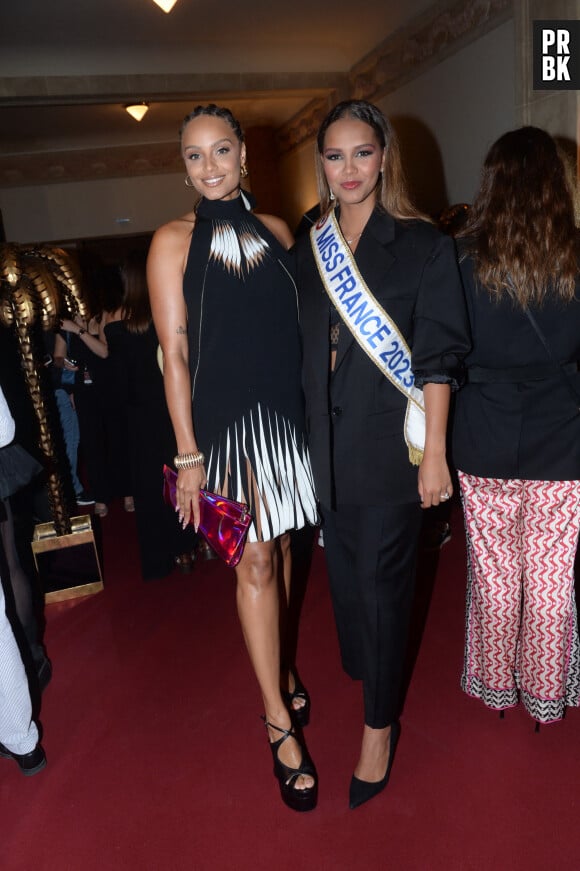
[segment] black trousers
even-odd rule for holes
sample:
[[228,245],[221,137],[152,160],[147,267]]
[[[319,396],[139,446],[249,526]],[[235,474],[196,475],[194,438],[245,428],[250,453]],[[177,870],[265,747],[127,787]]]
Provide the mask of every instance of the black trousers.
[[422,516],[419,502],[411,504],[374,506],[339,506],[336,511],[322,507],[324,545],[343,668],[349,676],[363,683],[365,725],[382,729],[399,718],[401,703],[401,689],[411,608],[414,592],[417,548]]

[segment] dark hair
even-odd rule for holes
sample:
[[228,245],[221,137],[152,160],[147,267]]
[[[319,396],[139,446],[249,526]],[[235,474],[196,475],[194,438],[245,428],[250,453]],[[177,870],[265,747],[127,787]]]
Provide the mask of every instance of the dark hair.
[[152,321],[152,316],[146,277],[146,267],[147,255],[145,251],[133,251],[125,259],[121,267],[121,275],[124,291],[121,315],[129,332],[139,334],[146,332]]
[[234,132],[240,144],[244,142],[244,134],[240,124],[231,111],[227,108],[218,106],[212,103],[207,105],[198,105],[184,118],[180,130],[180,139],[185,128],[189,122],[200,116],[211,116],[220,118],[228,123]]
[[330,203],[330,190],[324,173],[322,157],[326,133],[331,124],[344,118],[350,118],[361,121],[371,127],[375,134],[380,146],[385,152],[384,167],[379,177],[377,196],[378,203],[392,216],[399,219],[416,219],[431,220],[413,205],[408,194],[405,177],[402,165],[398,140],[391,123],[375,105],[363,100],[346,100],[339,103],[331,110],[322,123],[317,135],[316,169],[322,214],[328,210]]
[[531,302],[541,304],[550,288],[564,300],[569,301],[574,297],[578,263],[577,233],[571,183],[555,142],[547,132],[536,127],[526,126],[504,134],[491,147],[484,161],[481,182],[466,225],[459,235],[472,238],[465,247],[475,259],[477,279],[493,295],[512,294],[522,307]]

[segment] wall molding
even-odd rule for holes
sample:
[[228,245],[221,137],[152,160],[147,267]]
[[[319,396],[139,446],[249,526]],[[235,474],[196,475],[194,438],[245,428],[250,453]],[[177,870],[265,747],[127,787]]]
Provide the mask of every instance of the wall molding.
[[376,100],[397,89],[409,81],[425,72],[464,47],[511,18],[513,14],[513,0],[440,0],[405,27],[386,39],[376,48],[352,68],[349,74],[350,91],[353,98]]
[[473,41],[478,39],[513,16],[513,0],[439,0],[405,27],[388,37],[353,67],[326,99],[314,101],[279,130],[279,141],[282,152],[290,151],[313,139],[326,111],[339,100],[349,97],[360,99],[377,100],[425,72]]
[[88,181],[96,181],[104,179],[153,175],[168,173],[184,173],[183,161],[174,142],[151,145],[144,147],[126,146],[57,152],[50,152],[50,159],[39,161],[37,155],[32,154],[15,157],[5,157],[0,159],[0,187],[16,187],[57,183]]
[[277,131],[277,142],[281,154],[287,153],[299,147],[303,143],[312,140],[316,135],[322,121],[332,106],[336,101],[334,97],[335,90],[326,97],[313,100],[299,113]]

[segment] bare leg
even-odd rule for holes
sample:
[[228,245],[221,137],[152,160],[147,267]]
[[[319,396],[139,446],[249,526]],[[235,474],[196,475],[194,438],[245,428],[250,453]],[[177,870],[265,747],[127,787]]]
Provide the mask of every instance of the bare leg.
[[285,607],[288,607],[290,600],[290,593],[292,569],[292,562],[291,541],[289,533],[284,533],[278,540],[282,562],[283,580],[285,592]]
[[[263,697],[266,720],[284,729],[291,729],[290,716],[283,702],[280,689],[280,641],[279,618],[280,608],[277,572],[277,541],[247,544],[242,558],[236,569],[237,581],[237,600],[238,612],[247,648]],[[293,768],[299,768],[302,757],[300,746],[294,739],[288,739],[280,746],[279,757],[281,762]],[[297,778],[296,788],[305,789],[314,785],[314,779],[307,774]],[[280,739],[280,733],[275,730],[268,730],[271,742]]]
[[382,780],[385,775],[387,767],[390,747],[390,738],[391,730],[390,726],[380,729],[375,729],[365,724],[364,729],[360,757],[354,773],[358,779],[370,782],[376,782]]

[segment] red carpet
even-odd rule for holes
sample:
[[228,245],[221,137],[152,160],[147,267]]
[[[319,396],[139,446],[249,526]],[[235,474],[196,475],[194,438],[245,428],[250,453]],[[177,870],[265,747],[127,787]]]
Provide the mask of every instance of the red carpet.
[[[42,719],[48,767],[35,778],[24,778],[12,762],[0,762],[1,868],[5,871],[207,871],[228,869],[345,871],[395,869],[406,871],[545,871],[579,868],[580,712],[573,708],[563,723],[534,732],[532,721],[519,709],[508,711],[504,720],[463,695],[458,686],[463,638],[464,550],[460,517],[454,516],[452,541],[441,552],[430,606],[402,721],[403,731],[390,783],[383,795],[353,812],[347,808],[347,787],[356,760],[361,727],[360,689],[341,672],[321,549],[316,548],[301,624],[299,667],[313,697],[313,716],[306,735],[321,778],[319,808],[311,814],[298,815],[281,804],[262,723],[259,696],[249,667],[235,613],[233,574],[215,561],[197,565],[194,574],[143,584],[137,575],[134,519],[115,506],[103,523],[106,589],[96,596],[48,607],[46,640],[55,674],[43,700]],[[433,562],[425,559],[420,578],[418,613],[428,605]]]

